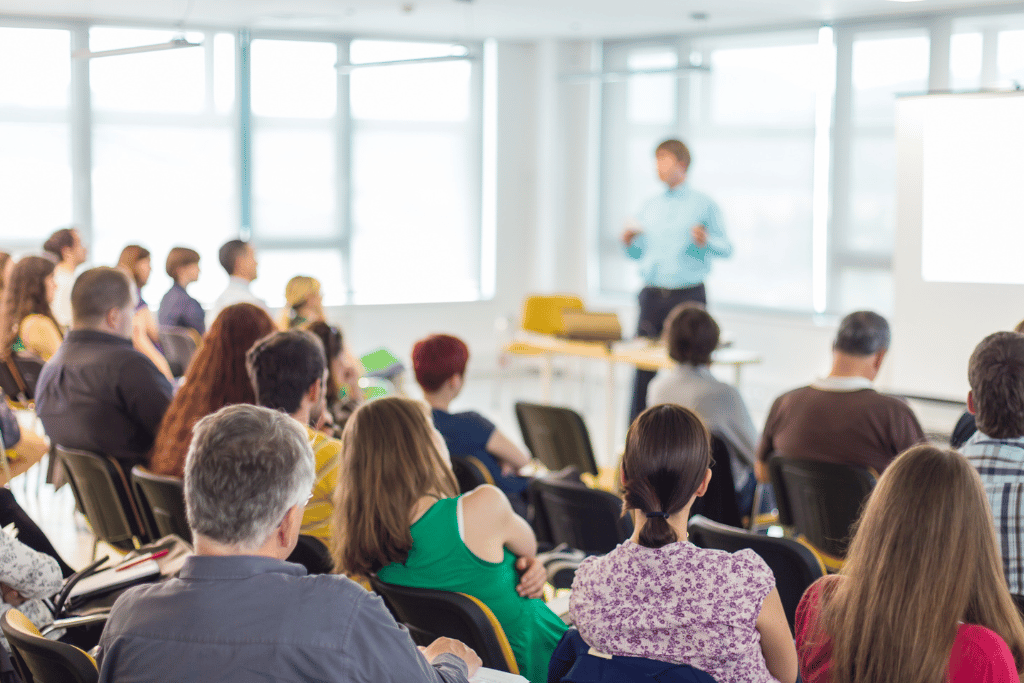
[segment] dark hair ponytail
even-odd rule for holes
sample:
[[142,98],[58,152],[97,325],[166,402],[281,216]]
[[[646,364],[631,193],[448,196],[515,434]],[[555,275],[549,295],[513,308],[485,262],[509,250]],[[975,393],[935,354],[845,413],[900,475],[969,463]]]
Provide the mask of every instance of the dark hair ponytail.
[[689,409],[674,404],[665,404],[648,408],[633,422],[628,431],[622,464],[626,509],[634,509],[647,517],[639,536],[639,543],[645,547],[658,548],[678,540],[675,532],[668,523],[668,517],[684,508],[699,488],[711,463],[711,439],[708,431],[699,417]]

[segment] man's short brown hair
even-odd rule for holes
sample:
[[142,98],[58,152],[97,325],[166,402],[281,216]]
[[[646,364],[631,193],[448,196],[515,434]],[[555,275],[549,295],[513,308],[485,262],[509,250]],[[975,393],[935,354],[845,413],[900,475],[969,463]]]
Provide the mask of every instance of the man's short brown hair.
[[673,308],[666,320],[664,333],[670,357],[677,362],[690,364],[696,366],[710,364],[712,353],[718,345],[720,336],[720,329],[717,323],[703,307],[696,303],[686,302]]
[[977,429],[990,438],[1004,439],[1024,436],[1024,335],[1016,332],[996,332],[983,339],[974,350],[969,361],[968,377],[973,399]]
[[106,267],[96,267],[83,272],[76,280],[72,288],[71,301],[74,323],[78,325],[94,325],[99,323],[112,308],[124,309],[132,303],[133,296],[127,275],[119,269]]
[[177,282],[178,277],[177,274],[178,269],[194,264],[200,263],[200,254],[196,251],[190,248],[184,247],[174,247],[169,252],[166,261],[165,269],[168,275]]
[[660,143],[655,150],[655,155],[661,152],[666,152],[672,154],[687,170],[691,162],[691,158],[690,153],[687,147],[682,141],[675,139],[669,139]]

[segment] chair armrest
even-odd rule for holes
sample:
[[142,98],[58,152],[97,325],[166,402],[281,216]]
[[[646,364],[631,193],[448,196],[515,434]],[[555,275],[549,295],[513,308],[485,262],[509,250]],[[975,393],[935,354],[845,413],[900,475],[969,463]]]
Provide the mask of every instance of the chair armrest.
[[41,633],[44,637],[50,632],[59,629],[71,628],[98,623],[105,623],[109,616],[109,610],[104,612],[86,615],[68,617],[56,620],[51,624],[42,629]]

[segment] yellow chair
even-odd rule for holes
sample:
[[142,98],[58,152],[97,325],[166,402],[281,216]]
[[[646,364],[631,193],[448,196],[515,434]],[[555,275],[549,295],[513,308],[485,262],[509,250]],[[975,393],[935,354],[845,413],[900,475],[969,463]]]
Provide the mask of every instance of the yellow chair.
[[74,646],[45,638],[24,614],[15,609],[9,609],[0,620],[0,626],[11,648],[12,663],[24,683],[95,683],[98,679],[98,669],[95,661],[88,653]]
[[558,334],[564,332],[562,313],[566,309],[583,311],[585,307],[581,298],[573,295],[534,295],[528,297],[524,300],[521,317],[522,321],[521,326],[523,330],[545,334]]

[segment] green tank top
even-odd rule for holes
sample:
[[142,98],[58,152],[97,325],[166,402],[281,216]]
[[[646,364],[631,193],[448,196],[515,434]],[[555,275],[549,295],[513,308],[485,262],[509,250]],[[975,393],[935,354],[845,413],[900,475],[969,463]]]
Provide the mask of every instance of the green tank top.
[[378,576],[382,581],[399,585],[466,593],[482,601],[492,610],[502,627],[510,643],[521,673],[533,683],[546,683],[549,660],[567,626],[540,600],[520,597],[515,590],[519,578],[514,566],[516,557],[506,548],[502,562],[489,562],[478,557],[467,548],[459,535],[457,517],[457,498],[439,500],[410,527],[413,545],[405,564],[393,563],[379,570]]

